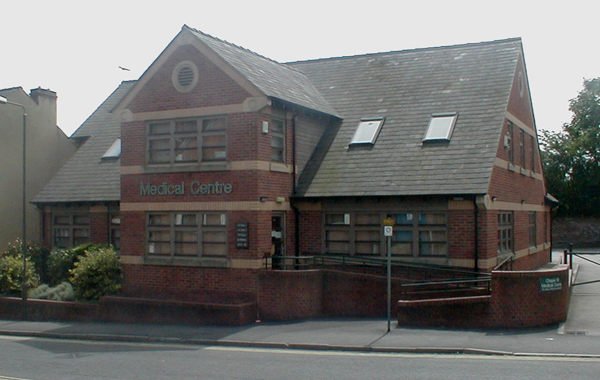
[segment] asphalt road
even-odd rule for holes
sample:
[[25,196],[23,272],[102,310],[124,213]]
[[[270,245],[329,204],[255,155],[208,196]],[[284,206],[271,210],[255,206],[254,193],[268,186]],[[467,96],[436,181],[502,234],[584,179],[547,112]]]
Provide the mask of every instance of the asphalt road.
[[586,379],[597,379],[600,368],[600,358],[491,356],[479,355],[424,355],[288,350],[224,347],[200,347],[152,344],[106,343],[7,337],[0,337],[0,379],[217,379],[466,379],[563,379],[567,378]]

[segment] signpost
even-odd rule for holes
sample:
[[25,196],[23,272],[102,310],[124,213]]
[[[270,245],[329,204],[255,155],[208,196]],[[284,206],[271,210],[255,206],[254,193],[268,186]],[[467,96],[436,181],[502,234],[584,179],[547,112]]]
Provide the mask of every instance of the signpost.
[[383,220],[384,228],[384,235],[386,239],[387,255],[387,332],[390,332],[391,318],[391,254],[391,240],[393,235],[393,231],[394,219],[388,216]]

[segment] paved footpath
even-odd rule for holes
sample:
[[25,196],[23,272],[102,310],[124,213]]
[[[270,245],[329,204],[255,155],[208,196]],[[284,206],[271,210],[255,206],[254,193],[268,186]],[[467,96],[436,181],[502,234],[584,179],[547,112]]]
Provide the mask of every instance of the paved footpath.
[[[313,320],[282,323],[258,323],[249,326],[235,327],[130,324],[104,323],[0,321],[0,335],[15,335],[50,338],[188,344],[199,345],[228,345],[301,349],[403,352],[454,353],[471,353],[513,355],[544,355],[600,357],[600,318],[596,318],[600,313],[600,284],[576,286],[573,291],[572,306],[566,324],[539,329],[517,330],[462,330],[394,328],[387,334],[387,322],[383,319],[341,319]],[[580,259],[575,259],[577,271],[576,282],[600,279],[600,267]],[[600,262],[599,255],[591,259]]]
[[[573,262],[576,267],[578,267],[577,274],[574,280],[574,284],[582,284],[573,286],[572,291],[569,312],[567,320],[560,330],[567,334],[575,334],[600,337],[600,282],[585,284],[580,283],[600,280],[600,254],[587,254],[580,257],[574,256]],[[581,249],[573,251],[582,253],[589,252],[600,252],[600,249],[590,250]]]

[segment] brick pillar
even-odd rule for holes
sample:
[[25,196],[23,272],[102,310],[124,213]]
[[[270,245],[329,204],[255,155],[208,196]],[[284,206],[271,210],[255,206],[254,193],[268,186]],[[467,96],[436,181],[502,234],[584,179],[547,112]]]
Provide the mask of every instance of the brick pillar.
[[99,205],[90,207],[90,239],[92,243],[101,244],[109,244],[109,219],[108,210],[106,206]]

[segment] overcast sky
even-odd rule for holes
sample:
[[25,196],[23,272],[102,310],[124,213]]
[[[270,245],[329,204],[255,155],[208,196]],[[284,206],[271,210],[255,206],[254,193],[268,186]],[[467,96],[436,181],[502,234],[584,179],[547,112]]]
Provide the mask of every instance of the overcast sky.
[[[600,76],[600,2],[577,0],[549,2],[520,0],[486,1],[435,1],[431,0],[409,1],[325,1],[248,0],[244,1],[134,1],[0,0],[0,52],[0,88],[22,86],[26,91],[39,86],[56,91],[58,96],[58,124],[69,136],[123,80],[137,79],[185,24],[217,37],[244,47],[280,62],[484,41],[514,37],[522,37],[538,129],[559,130],[563,123],[569,121],[568,101],[581,89],[583,80]],[[128,67],[131,71],[121,71],[118,66]]]

